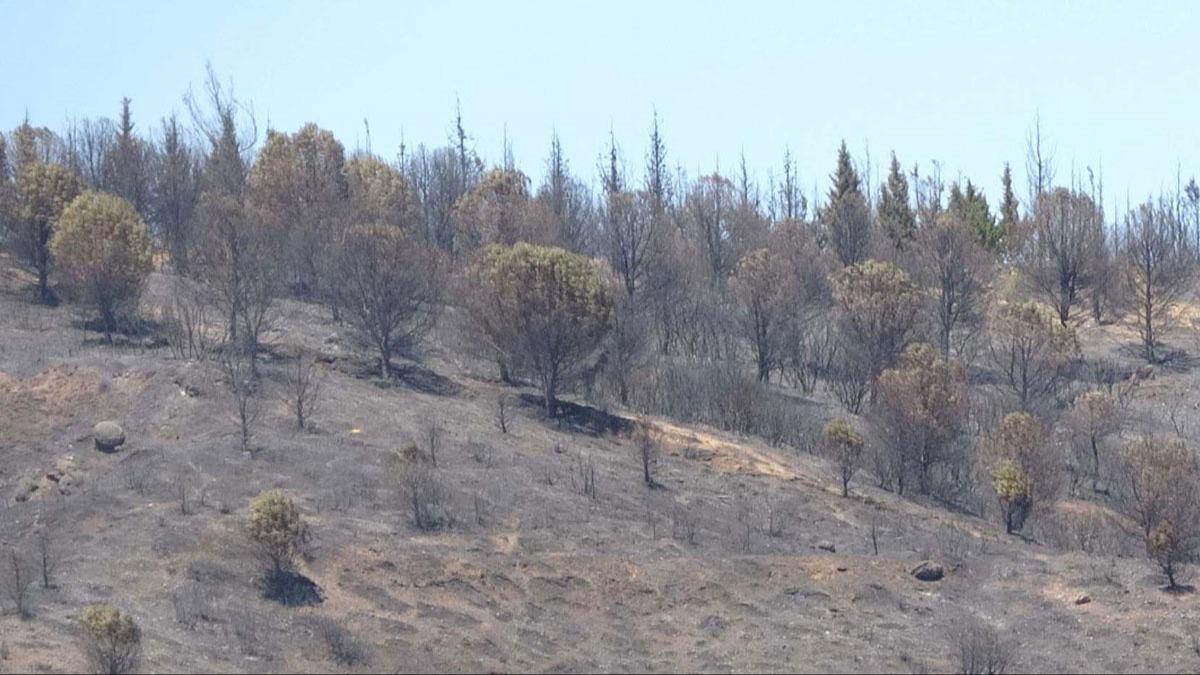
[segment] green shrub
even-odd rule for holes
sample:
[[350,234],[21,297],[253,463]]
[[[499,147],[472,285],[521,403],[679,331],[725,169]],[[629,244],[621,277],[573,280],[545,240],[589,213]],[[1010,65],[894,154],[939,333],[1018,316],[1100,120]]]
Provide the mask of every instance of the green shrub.
[[153,269],[151,240],[146,226],[131,204],[117,196],[96,192],[86,192],[71,202],[59,218],[50,246],[50,250],[69,295],[98,312],[106,335],[109,340],[122,313],[138,301],[146,278]]
[[263,557],[271,567],[270,572],[277,575],[292,568],[295,557],[308,538],[308,529],[293,501],[278,490],[271,490],[261,494],[251,502],[247,528],[248,536],[258,546]]
[[141,653],[141,631],[130,615],[121,612],[113,606],[106,604],[95,604],[85,608],[78,619],[83,631],[86,651],[91,665],[97,673],[115,675],[134,672]]

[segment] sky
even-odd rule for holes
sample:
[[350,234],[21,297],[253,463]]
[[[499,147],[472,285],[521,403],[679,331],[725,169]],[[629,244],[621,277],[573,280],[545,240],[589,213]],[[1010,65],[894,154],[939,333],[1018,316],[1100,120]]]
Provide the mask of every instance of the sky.
[[448,138],[457,100],[478,153],[499,163],[506,136],[521,169],[540,177],[552,132],[558,132],[573,170],[591,182],[611,129],[634,177],[640,173],[653,114],[658,113],[671,163],[692,174],[735,171],[743,153],[752,176],[764,184],[789,147],[808,193],[826,188],[841,139],[878,182],[893,150],[906,167],[940,161],[945,179],[972,178],[996,203],[1003,162],[1011,162],[1021,196],[1025,194],[1025,141],[1036,117],[1055,156],[1059,183],[1102,168],[1108,203],[1142,199],[1200,171],[1200,30],[1200,2],[849,2],[659,0],[587,2],[264,1],[226,2],[0,0],[0,129],[12,129],[24,118],[57,129],[70,117],[116,116],[121,97],[129,97],[143,132],[172,111],[183,113],[182,95],[203,83],[206,61],[252,106],[261,126],[293,131],[309,120],[333,131],[350,150],[365,145],[364,118],[370,123],[371,150],[391,159],[402,142],[440,144]]

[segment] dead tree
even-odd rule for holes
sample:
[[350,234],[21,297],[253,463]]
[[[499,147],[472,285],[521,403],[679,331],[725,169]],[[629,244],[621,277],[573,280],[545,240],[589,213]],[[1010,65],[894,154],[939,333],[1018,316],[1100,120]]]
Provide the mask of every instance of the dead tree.
[[317,408],[323,392],[324,376],[315,359],[300,353],[288,367],[285,393],[283,400],[295,417],[297,429],[302,431],[307,428],[311,416]]
[[259,383],[254,371],[253,359],[247,351],[234,349],[223,355],[221,362],[223,372],[227,380],[234,419],[238,423],[240,446],[243,453],[251,453],[251,443],[261,412],[259,393]]
[[1127,216],[1121,251],[1125,284],[1136,311],[1136,326],[1142,345],[1143,357],[1152,364],[1159,357],[1155,349],[1160,346],[1163,335],[1170,329],[1173,312],[1179,301],[1190,289],[1195,266],[1195,257],[1192,244],[1177,223],[1172,209],[1161,201],[1142,204]]

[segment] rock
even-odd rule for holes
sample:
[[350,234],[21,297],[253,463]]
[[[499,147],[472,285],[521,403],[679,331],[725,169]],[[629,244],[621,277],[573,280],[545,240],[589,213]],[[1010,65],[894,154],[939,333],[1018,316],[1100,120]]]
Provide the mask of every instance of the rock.
[[105,452],[112,452],[125,443],[126,438],[123,429],[118,423],[110,421],[102,421],[95,425],[93,432],[94,440],[96,449]]
[[183,376],[181,375],[173,378],[172,381],[180,390],[182,396],[190,398],[198,397],[201,393],[199,388],[185,380]]
[[828,541],[822,541],[817,544],[818,549],[832,553],[836,553],[836,549],[833,543]]
[[710,615],[701,622],[700,628],[711,636],[716,637],[725,632],[729,625],[729,621],[718,615]]
[[1074,600],[1074,605],[1084,605],[1090,603],[1092,600],[1090,596],[1086,594],[1082,594]]
[[911,571],[912,575],[917,579],[926,582],[935,582],[944,578],[945,574],[943,566],[937,563],[930,561],[924,561]]

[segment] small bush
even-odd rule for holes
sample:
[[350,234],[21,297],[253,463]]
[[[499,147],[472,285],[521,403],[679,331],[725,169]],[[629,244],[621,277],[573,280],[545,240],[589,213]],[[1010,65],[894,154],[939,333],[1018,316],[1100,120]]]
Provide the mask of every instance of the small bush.
[[1005,520],[1006,532],[1010,534],[1021,529],[1028,511],[1030,497],[1032,492],[1031,480],[1019,464],[1012,460],[1005,459],[1000,461],[992,468],[991,475],[993,489],[1001,505]]
[[32,615],[32,607],[30,595],[30,590],[33,580],[33,574],[23,559],[16,551],[12,550],[3,562],[4,569],[0,573],[0,580],[2,580],[4,593],[12,604],[15,612],[22,619],[29,619]]
[[449,495],[434,468],[421,462],[408,463],[401,471],[401,482],[410,510],[413,525],[419,530],[428,532],[448,527],[454,522],[449,507]]
[[107,604],[97,604],[86,607],[78,618],[84,634],[85,649],[89,662],[95,672],[110,675],[117,675],[134,672],[141,654],[141,632],[132,617]]
[[258,547],[260,552],[273,574],[291,570],[296,556],[309,536],[308,529],[294,503],[279,490],[271,490],[261,494],[251,502],[250,513],[247,524],[247,532],[250,538]]
[[1003,675],[1013,665],[1015,650],[1013,643],[1003,639],[996,629],[978,619],[972,617],[962,622],[951,632],[951,639],[959,661],[959,672],[968,675]]
[[172,591],[172,601],[176,622],[190,630],[195,628],[201,620],[211,620],[211,609],[209,605],[207,592],[201,584],[194,582],[184,582]]
[[327,617],[319,617],[313,620],[312,625],[314,636],[326,647],[330,660],[341,666],[350,667],[361,665],[366,663],[371,659],[368,647],[354,638],[352,634],[340,623]]
[[838,418],[829,422],[825,427],[822,434],[822,447],[825,454],[838,465],[843,497],[848,496],[848,488],[850,481],[862,463],[865,444],[863,437],[844,419]]

